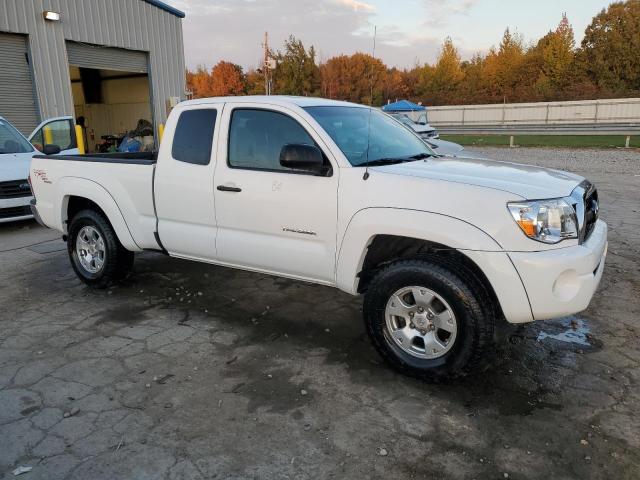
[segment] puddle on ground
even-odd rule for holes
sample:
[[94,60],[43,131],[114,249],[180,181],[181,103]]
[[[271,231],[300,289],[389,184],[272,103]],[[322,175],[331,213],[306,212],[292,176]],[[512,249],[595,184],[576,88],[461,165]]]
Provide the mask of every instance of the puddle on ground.
[[551,339],[564,342],[586,346],[592,346],[590,339],[590,330],[587,325],[585,320],[573,316],[561,319],[559,327],[566,329],[557,333],[551,333],[547,331],[540,331],[537,338],[537,341],[542,341],[546,339]]

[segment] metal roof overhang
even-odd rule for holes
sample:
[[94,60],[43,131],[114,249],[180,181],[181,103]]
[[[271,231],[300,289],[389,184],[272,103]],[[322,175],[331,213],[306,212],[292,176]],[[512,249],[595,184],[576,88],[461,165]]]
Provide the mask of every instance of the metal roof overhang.
[[142,0],[149,4],[150,4],[168,12],[180,18],[185,18],[185,13],[159,0]]

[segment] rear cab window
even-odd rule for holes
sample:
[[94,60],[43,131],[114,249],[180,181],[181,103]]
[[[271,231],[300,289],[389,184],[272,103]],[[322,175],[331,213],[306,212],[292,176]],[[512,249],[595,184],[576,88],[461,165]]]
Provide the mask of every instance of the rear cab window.
[[213,139],[217,117],[217,110],[210,108],[184,110],[179,116],[173,139],[172,148],[172,157],[176,160],[187,163],[198,165],[208,165],[210,162],[212,149]]

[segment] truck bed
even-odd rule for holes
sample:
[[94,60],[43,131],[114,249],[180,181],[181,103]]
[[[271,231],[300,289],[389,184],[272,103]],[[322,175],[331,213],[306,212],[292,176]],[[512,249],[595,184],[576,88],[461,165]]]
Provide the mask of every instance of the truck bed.
[[114,224],[119,236],[124,245],[131,250],[150,249],[160,249],[153,232],[157,229],[153,193],[153,183],[157,156],[157,152],[140,152],[138,153],[116,153],[81,155],[34,155],[31,164],[31,179],[40,217],[46,225],[62,231],[66,230],[66,206],[69,197],[76,196],[89,199],[101,207]]
[[123,164],[133,164],[152,165],[157,162],[158,151],[152,151],[150,152],[120,153],[119,152],[109,153],[80,154],[70,155],[34,155],[34,158],[41,158],[49,160],[63,160],[72,161],[95,162]]

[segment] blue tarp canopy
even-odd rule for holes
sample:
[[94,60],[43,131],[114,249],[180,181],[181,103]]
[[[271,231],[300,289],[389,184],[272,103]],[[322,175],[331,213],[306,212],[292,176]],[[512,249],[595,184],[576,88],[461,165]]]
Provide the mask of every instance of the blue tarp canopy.
[[426,107],[416,104],[407,100],[401,100],[396,102],[385,105],[382,110],[386,112],[406,112],[425,111]]

